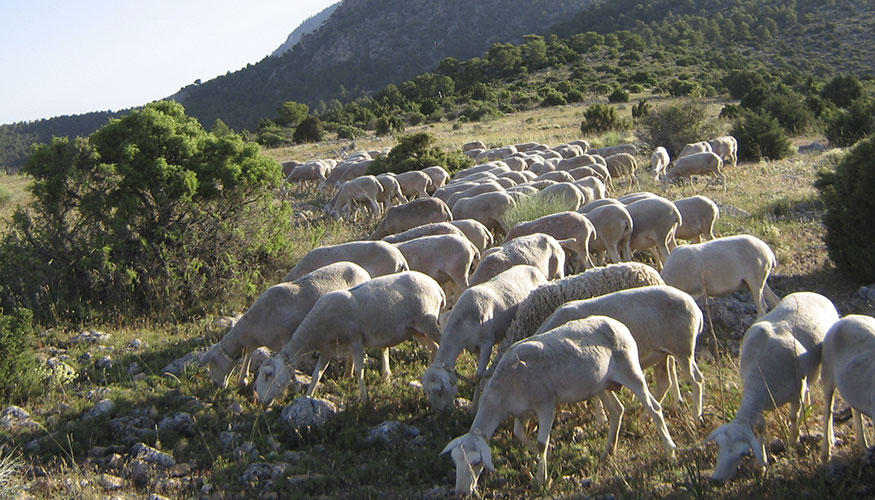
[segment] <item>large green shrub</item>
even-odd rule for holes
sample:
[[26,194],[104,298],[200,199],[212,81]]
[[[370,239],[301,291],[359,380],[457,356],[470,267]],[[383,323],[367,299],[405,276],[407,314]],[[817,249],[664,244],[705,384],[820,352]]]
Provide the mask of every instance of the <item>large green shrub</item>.
[[451,174],[474,164],[473,159],[459,152],[448,152],[434,146],[435,138],[427,133],[421,132],[402,137],[397,145],[386,155],[375,159],[369,168],[368,173],[372,175],[377,175],[388,172],[399,173],[414,170],[420,170],[432,166],[438,165],[443,167]]
[[875,199],[872,195],[875,190],[875,137],[869,137],[856,145],[838,164],[834,170],[824,170],[819,173],[819,177],[815,185],[819,191],[825,206],[824,223],[826,227],[825,240],[830,258],[834,261],[839,270],[857,283],[868,284],[875,282],[875,232],[871,229],[872,219],[875,214]]
[[847,109],[834,111],[827,119],[825,135],[833,145],[843,147],[852,145],[864,137],[875,133],[875,97],[856,99]]
[[87,138],[60,139],[36,148],[24,171],[32,177],[33,204],[27,211],[19,210],[0,244],[0,305],[8,310],[22,306],[32,310],[42,324],[60,320],[110,319],[125,315],[175,318],[197,314],[214,305],[254,292],[289,264],[289,208],[277,202],[272,192],[282,181],[280,164],[260,154],[257,144],[245,144],[237,134],[219,138],[207,132],[175,102],[157,102],[106,125]]
[[757,161],[763,159],[777,160],[789,156],[792,152],[791,144],[783,128],[776,118],[767,113],[745,112],[729,132],[738,140],[738,159],[743,160],[752,160]]
[[320,119],[315,116],[309,116],[299,123],[296,128],[293,135],[294,142],[299,144],[306,143],[320,142],[324,136],[324,127]]
[[595,103],[587,108],[584,114],[584,119],[581,124],[580,130],[584,133],[599,133],[611,130],[617,130],[624,129],[626,125],[618,116],[616,109],[606,104],[600,103]]
[[667,148],[672,158],[676,156],[686,144],[710,139],[719,135],[720,129],[715,119],[707,117],[703,111],[705,103],[694,100],[677,104],[661,107],[640,118],[639,138],[654,148],[661,146]]
[[7,315],[0,308],[0,398],[4,403],[19,401],[38,392],[41,386],[37,360],[33,349],[34,335],[31,310],[20,308]]

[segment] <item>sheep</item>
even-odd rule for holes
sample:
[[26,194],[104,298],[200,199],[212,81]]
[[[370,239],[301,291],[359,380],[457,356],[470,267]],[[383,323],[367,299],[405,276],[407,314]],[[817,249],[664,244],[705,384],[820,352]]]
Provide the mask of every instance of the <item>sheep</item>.
[[656,366],[655,398],[661,403],[670,386],[676,403],[681,399],[677,379],[673,374],[674,365],[668,356],[672,356],[682,368],[682,372],[692,385],[696,419],[701,418],[703,403],[703,377],[694,359],[696,340],[704,325],[702,313],[695,301],[686,293],[670,286],[648,286],[615,292],[593,298],[568,302],[559,308],[541,324],[535,335],[545,332],[571,321],[595,315],[602,315],[616,319],[628,327],[637,345],[640,365],[642,369]]
[[579,213],[586,214],[597,208],[607,205],[621,205],[625,207],[625,205],[616,199],[607,197],[605,198],[599,199],[592,201],[581,207],[577,210]]
[[510,241],[521,236],[539,233],[548,234],[558,240],[575,239],[564,246],[576,255],[579,264],[586,268],[595,267],[589,255],[591,242],[596,238],[596,229],[588,218],[574,211],[565,211],[544,216],[534,220],[517,224],[508,231],[504,241],[505,244]]
[[639,153],[639,149],[636,145],[629,143],[612,146],[606,146],[589,150],[587,154],[595,155],[599,155],[606,158],[609,156],[622,153],[626,153],[632,155],[636,155]]
[[450,177],[449,173],[441,166],[436,165],[422,169],[421,172],[429,176],[431,180],[431,182],[428,192],[432,192],[437,189],[445,185],[448,181]]
[[458,191],[449,196],[445,203],[450,207],[453,207],[458,200],[465,198],[469,198],[483,193],[496,192],[503,192],[505,188],[499,183],[493,180],[490,180],[485,182],[479,183],[462,191]]
[[531,186],[527,185],[519,185],[511,187],[505,190],[505,192],[515,197],[516,201],[518,201],[517,195],[525,195],[526,197],[534,195],[540,192],[539,190]]
[[446,202],[452,194],[477,185],[477,183],[463,181],[461,182],[451,182],[433,192],[432,197],[440,199]]
[[439,199],[431,197],[421,198],[390,208],[381,222],[370,237],[373,241],[388,235],[398,233],[425,224],[437,222],[447,222],[452,220],[452,213],[448,205]]
[[461,149],[463,153],[464,152],[476,149],[481,149],[486,150],[486,145],[481,141],[472,141],[465,144],[463,144]]
[[314,186],[325,180],[330,169],[326,163],[321,161],[312,161],[294,167],[286,177],[284,182],[289,183],[297,182],[301,188],[308,182],[312,182]]
[[248,375],[249,355],[258,346],[265,346],[278,351],[288,342],[294,331],[318,299],[324,294],[335,290],[351,288],[372,278],[365,269],[354,263],[345,261],[331,264],[317,269],[292,282],[276,284],[265,290],[225,335],[199,359],[200,366],[208,365],[212,382],[223,388],[227,386],[228,375],[243,352],[247,353],[243,365],[242,380]]
[[281,161],[281,168],[282,174],[285,178],[290,174],[293,169],[301,165],[301,163],[295,160]]
[[704,186],[706,188],[719,179],[723,186],[725,192],[727,188],[726,176],[721,171],[723,160],[716,154],[712,152],[701,152],[692,154],[678,158],[666,174],[660,177],[663,189],[668,190],[669,187],[677,181],[683,178],[689,179],[692,186],[692,181],[691,176],[708,174],[714,177]]
[[364,348],[385,348],[394,346],[411,337],[415,337],[433,354],[438,349],[435,339],[439,338],[438,315],[446,300],[441,287],[431,278],[414,270],[372,279],[350,289],[327,293],[319,299],[295,331],[290,341],[274,356],[265,362],[259,370],[256,382],[256,395],[259,401],[268,406],[283,393],[290,383],[295,366],[300,364],[302,356],[315,352],[319,355],[306,396],[312,396],[332,356],[347,348],[353,357],[354,372],[359,385],[359,399],[365,403],[368,398],[363,376]]
[[520,143],[514,145],[518,152],[522,153],[542,147],[547,147],[537,142],[527,142],[525,143]]
[[567,172],[559,170],[555,170],[540,175],[533,180],[535,181],[546,180],[550,180],[558,182],[572,182],[576,179]]
[[714,224],[719,216],[719,207],[710,199],[703,196],[695,196],[673,201],[681,215],[682,219],[682,223],[676,230],[675,238],[691,241],[698,243],[704,240],[711,240],[715,237],[713,232]]
[[[567,323],[557,328],[514,344],[498,362],[494,374],[485,387],[469,432],[450,441],[440,454],[450,453],[456,466],[456,494],[472,494],[483,468],[495,471],[488,442],[505,416],[514,416],[514,435],[539,457],[536,482],[543,485],[547,483],[547,456],[550,434],[557,407],[560,403],[582,401],[598,395],[608,410],[611,423],[604,457],[612,453],[617,443],[623,407],[613,392],[618,384],[628,387],[639,399],[656,424],[658,433],[668,456],[672,456],[676,447],[667,429],[660,405],[648,390],[639,364],[637,348],[628,328],[618,321],[604,316],[595,316]],[[536,442],[526,435],[522,421],[532,416],[538,417],[538,430]]]
[[719,451],[712,479],[725,481],[732,477],[743,454],[751,449],[760,466],[767,465],[762,438],[764,427],[763,412],[790,403],[790,442],[797,441],[803,398],[807,386],[814,384],[819,376],[822,342],[827,331],[838,319],[836,308],[830,300],[816,293],[800,292],[788,295],[769,313],[761,318],[747,330],[742,340],[739,370],[744,385],[742,400],[733,420],[715,429],[705,442],[717,441]]
[[534,288],[547,283],[547,279],[537,268],[527,265],[516,265],[481,284],[473,286],[464,292],[451,310],[442,328],[440,345],[432,363],[422,378],[422,385],[433,408],[440,411],[451,409],[457,390],[455,369],[456,361],[464,349],[475,353],[478,360],[474,383],[476,401],[479,384],[488,364],[494,345],[501,340],[514,317],[518,306]]
[[483,171],[464,176],[463,178],[450,180],[450,183],[468,182],[471,183],[480,184],[491,180],[495,180],[500,173],[504,173],[507,170],[493,166],[489,171]]
[[436,223],[431,223],[418,226],[399,233],[385,236],[381,239],[389,243],[398,243],[425,236],[432,236],[444,234],[454,234],[458,236],[466,237],[465,233],[449,222],[440,222]]
[[606,253],[611,263],[618,263],[623,261],[622,255],[631,255],[631,249],[630,245],[633,228],[633,220],[627,209],[622,204],[607,204],[587,212],[585,216],[592,224],[595,230],[595,238],[588,249],[595,254],[595,261],[600,265],[604,264]]
[[[645,198],[630,204],[626,208],[633,220],[630,248],[634,250],[649,250],[656,262],[657,268],[661,269],[669,256],[670,248],[676,245],[674,241],[676,229],[682,224],[682,217],[676,206],[669,200],[659,197]],[[632,254],[624,255],[625,260],[632,260]]]
[[558,201],[560,200],[564,201],[564,206],[565,210],[576,211],[579,207],[585,203],[585,196],[577,186],[570,182],[560,182],[545,187],[536,195],[545,199],[554,198]]
[[527,171],[534,173],[536,175],[542,175],[549,172],[556,170],[555,166],[545,160],[536,162],[529,165]]
[[400,185],[403,195],[409,199],[420,198],[428,198],[428,191],[432,186],[432,178],[426,172],[413,170],[394,175]]
[[607,188],[604,182],[599,177],[586,177],[572,183],[576,186],[583,196],[584,201],[581,206],[596,200],[605,198],[607,195]]
[[832,417],[835,389],[839,390],[842,396],[851,407],[854,421],[857,444],[861,451],[865,451],[868,447],[864,432],[861,413],[871,417],[875,414],[875,402],[871,385],[875,377],[873,358],[875,354],[875,318],[863,315],[848,315],[833,324],[825,335],[822,350],[822,382],[824,397],[823,438],[821,446],[822,460],[829,460],[834,439],[833,421]]
[[633,155],[626,153],[620,153],[605,157],[606,165],[612,179],[620,179],[628,175],[631,181],[634,181],[636,188],[639,187],[639,182],[635,172],[638,168],[636,159]]
[[732,136],[723,136],[712,140],[708,141],[712,151],[719,156],[725,161],[729,160],[734,168],[737,164],[737,154],[738,146],[736,138]]
[[711,145],[706,141],[699,141],[701,142],[690,143],[686,144],[681,150],[677,157],[679,158],[693,154],[705,152],[712,152]]
[[664,175],[667,168],[670,162],[670,158],[667,149],[659,145],[653,152],[651,156],[650,171],[657,179],[662,175]]
[[469,271],[474,261],[480,258],[480,253],[476,246],[464,236],[446,234],[444,235],[426,236],[395,244],[407,261],[410,269],[421,272],[433,278],[441,285],[453,290],[453,295],[456,299],[469,285]]
[[511,195],[504,192],[489,192],[458,200],[452,207],[453,219],[474,219],[486,226],[491,231],[504,231],[501,220],[503,215],[507,209],[514,205],[514,200]]
[[493,160],[500,160],[508,156],[517,152],[516,146],[511,145],[489,149],[479,154],[474,160],[478,162]]
[[601,176],[600,172],[591,166],[595,165],[597,164],[590,164],[585,166],[577,167],[566,172],[573,177],[575,181],[590,177],[595,177],[604,180]]
[[485,250],[493,244],[494,237],[487,227],[479,221],[472,219],[455,219],[449,223],[456,227],[463,232],[468,239],[474,243],[482,254]]
[[409,270],[406,260],[399,250],[391,244],[381,241],[353,241],[340,244],[317,247],[306,254],[286,275],[282,281],[287,282],[294,281],[319,268],[335,262],[346,261],[353,262],[364,268],[370,276],[376,277]]
[[519,172],[527,168],[528,164],[524,158],[518,157],[510,157],[503,160],[511,170]]
[[549,279],[560,279],[564,277],[565,255],[562,244],[574,243],[565,239],[561,243],[551,236],[543,233],[536,233],[518,237],[483,254],[481,259],[469,280],[469,284],[473,286],[484,282],[515,265],[527,264],[536,267]]
[[377,175],[376,178],[380,183],[383,188],[382,194],[378,197],[378,201],[382,204],[383,208],[387,209],[395,204],[395,200],[399,203],[405,203],[409,200],[404,196],[400,184],[393,174],[389,173]]
[[533,181],[523,184],[525,185],[532,186],[540,191],[545,189],[548,187],[559,183],[555,181],[544,179],[545,180]]
[[587,141],[582,139],[577,139],[579,140],[573,140],[568,142],[569,145],[575,145],[580,146],[583,152],[582,154],[585,154],[589,150],[591,146],[590,145]]
[[665,282],[688,293],[698,300],[706,296],[719,297],[735,292],[744,285],[749,288],[759,317],[764,315],[768,307],[775,307],[781,299],[768,287],[767,278],[777,261],[771,249],[765,242],[751,235],[736,235],[718,238],[702,243],[679,246],[673,250],[664,264],[661,275]]
[[618,201],[627,206],[637,201],[644,199],[660,197],[652,192],[644,192],[638,192],[628,193],[617,198],[617,202]]
[[[346,168],[342,169],[336,179],[333,185],[336,187],[340,187],[343,183],[365,175],[367,175],[368,170],[373,161],[374,160],[362,160],[364,161],[348,162],[343,162],[347,164]],[[332,172],[336,170],[338,169],[336,167]],[[330,176],[329,178],[326,180],[330,180]]]
[[349,218],[352,208],[353,202],[369,202],[373,214],[380,214],[380,209],[376,199],[381,197],[383,193],[383,187],[376,177],[371,175],[364,175],[348,181],[341,185],[333,204],[328,207],[334,217],[339,217],[345,215]]

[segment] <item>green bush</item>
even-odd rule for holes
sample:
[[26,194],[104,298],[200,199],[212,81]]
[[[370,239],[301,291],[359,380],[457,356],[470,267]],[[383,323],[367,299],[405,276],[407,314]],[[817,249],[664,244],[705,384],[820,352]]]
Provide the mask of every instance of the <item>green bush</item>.
[[568,103],[576,103],[584,101],[584,94],[580,91],[576,89],[572,89],[566,94],[565,98]]
[[396,131],[399,132],[404,130],[404,124],[398,117],[394,115],[384,115],[377,118],[375,132],[377,136],[386,136],[391,134]]
[[863,95],[863,85],[857,78],[852,75],[838,75],[825,85],[820,93],[822,97],[831,101],[838,107],[848,107],[854,101]]
[[32,313],[28,309],[20,308],[7,315],[0,308],[0,396],[5,404],[11,402],[17,402],[37,393],[42,386],[33,344],[35,339],[32,323]]
[[609,103],[622,103],[629,102],[630,97],[629,93],[621,88],[616,88],[608,97]]
[[633,105],[631,112],[634,119],[639,119],[649,114],[651,109],[649,105],[645,99],[641,99],[637,104]]
[[205,131],[196,119],[186,116],[181,104],[166,101],[150,104],[120,119],[113,120],[87,138],[55,138],[50,145],[37,146],[24,171],[32,177],[33,202],[27,211],[19,209],[0,243],[0,306],[9,311],[22,306],[32,310],[40,323],[148,317],[156,321],[189,317],[259,290],[290,264],[289,207],[276,202],[274,191],[283,181],[279,163],[260,154],[258,145],[245,143],[237,134],[219,138]]
[[546,95],[540,105],[545,107],[554,106],[566,105],[567,103],[566,97],[560,92],[555,89],[550,88],[546,93]]
[[834,261],[838,269],[855,282],[862,284],[871,284],[875,279],[875,232],[871,228],[872,214],[875,214],[875,199],[872,195],[875,190],[875,137],[870,137],[856,144],[838,164],[834,170],[821,170],[815,184],[824,203],[825,209],[824,223],[826,228],[825,240],[830,258]]
[[293,137],[294,142],[298,144],[307,143],[320,142],[324,136],[324,128],[321,120],[315,116],[310,116],[301,121],[298,125],[295,130]]
[[471,158],[461,153],[444,151],[434,145],[435,139],[429,133],[421,132],[402,137],[397,145],[386,155],[375,159],[369,168],[368,173],[372,175],[377,175],[388,172],[401,173],[413,170],[419,170],[432,166],[438,165],[442,166],[451,174],[474,164]]
[[615,108],[603,103],[595,103],[587,108],[584,114],[584,120],[581,124],[580,130],[584,133],[599,133],[611,130],[619,130],[625,128],[625,124],[619,118]]
[[745,112],[735,124],[730,133],[738,140],[738,160],[752,160],[757,161],[763,159],[777,160],[789,156],[792,152],[791,144],[784,130],[776,118],[767,113]]
[[835,110],[828,118],[825,133],[831,144],[842,147],[852,145],[861,139],[875,132],[875,97],[856,99],[846,110]]
[[365,135],[365,131],[357,127],[348,125],[340,125],[337,130],[337,134],[338,138],[343,139],[353,140],[362,136]]
[[687,102],[666,106],[652,111],[647,115],[641,118],[638,133],[640,139],[654,148],[661,146],[667,148],[672,158],[676,157],[685,144],[699,141],[718,136],[720,131],[716,120],[706,117],[703,111],[705,104],[696,100],[692,100]]

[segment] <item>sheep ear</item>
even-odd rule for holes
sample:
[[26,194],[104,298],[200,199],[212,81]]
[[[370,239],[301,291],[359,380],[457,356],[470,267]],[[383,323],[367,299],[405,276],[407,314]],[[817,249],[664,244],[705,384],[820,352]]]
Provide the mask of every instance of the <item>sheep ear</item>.
[[439,454],[440,455],[446,454],[456,447],[459,446],[463,436],[460,436],[450,441],[445,447]]

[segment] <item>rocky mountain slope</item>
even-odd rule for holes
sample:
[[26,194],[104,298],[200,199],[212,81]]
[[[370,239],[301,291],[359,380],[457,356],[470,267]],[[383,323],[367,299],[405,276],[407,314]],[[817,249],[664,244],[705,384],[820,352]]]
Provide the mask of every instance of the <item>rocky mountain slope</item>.
[[312,33],[323,26],[332,14],[340,4],[340,1],[330,6],[313,16],[307,19],[290,34],[286,41],[277,48],[270,56],[277,57],[292,49],[302,38],[305,35]]

